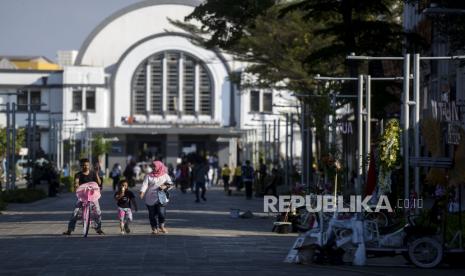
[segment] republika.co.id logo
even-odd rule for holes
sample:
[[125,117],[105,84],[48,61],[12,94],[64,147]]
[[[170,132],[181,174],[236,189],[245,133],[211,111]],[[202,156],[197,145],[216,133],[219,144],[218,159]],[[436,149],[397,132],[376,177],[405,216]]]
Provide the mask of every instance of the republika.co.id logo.
[[[349,201],[345,200],[344,196],[322,195],[309,195],[305,196],[295,195],[285,195],[277,197],[268,195],[264,197],[264,212],[286,212],[301,207],[305,207],[310,212],[336,212],[340,213],[373,212],[379,212],[383,210],[389,212],[394,212],[391,203],[386,195],[381,195],[375,203],[372,195],[363,197],[359,195],[352,195],[348,197]],[[423,203],[422,199],[399,199],[396,208],[423,208]]]

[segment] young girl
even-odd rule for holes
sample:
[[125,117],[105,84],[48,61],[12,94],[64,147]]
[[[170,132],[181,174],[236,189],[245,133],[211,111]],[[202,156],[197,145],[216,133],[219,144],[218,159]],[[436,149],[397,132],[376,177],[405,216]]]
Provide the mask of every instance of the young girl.
[[127,180],[120,180],[118,190],[115,194],[114,197],[117,202],[118,210],[118,217],[120,221],[120,229],[122,236],[126,233],[130,233],[129,223],[133,218],[131,208],[134,208],[135,212],[138,210],[134,194],[128,190],[128,184]]

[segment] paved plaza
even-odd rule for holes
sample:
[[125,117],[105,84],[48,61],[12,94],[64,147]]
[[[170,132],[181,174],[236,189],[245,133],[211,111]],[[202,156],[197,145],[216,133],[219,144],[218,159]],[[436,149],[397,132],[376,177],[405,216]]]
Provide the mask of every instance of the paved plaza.
[[[135,220],[131,227],[131,234],[122,236],[119,231],[115,205],[110,188],[105,187],[101,201],[103,213],[103,229],[107,235],[99,236],[92,231],[87,239],[80,235],[82,227],[80,224],[72,236],[61,236],[67,224],[75,198],[73,193],[61,194],[55,198],[49,198],[29,204],[12,204],[0,217],[0,275],[7,275],[164,275],[335,275],[406,275],[410,274],[435,275],[442,273],[449,275],[465,275],[465,270],[454,270],[443,268],[432,270],[420,270],[395,259],[384,259],[370,260],[368,267],[300,265],[283,263],[284,259],[298,234],[277,234],[270,231],[274,218],[262,212],[262,199],[247,200],[242,196],[225,196],[219,187],[208,191],[207,202],[195,203],[193,194],[189,192],[185,194],[175,191],[167,212],[169,233],[155,236],[151,234],[145,206],[139,199],[140,212],[135,213]],[[230,219],[230,208],[239,208],[243,210],[251,210],[255,217],[248,219]]]

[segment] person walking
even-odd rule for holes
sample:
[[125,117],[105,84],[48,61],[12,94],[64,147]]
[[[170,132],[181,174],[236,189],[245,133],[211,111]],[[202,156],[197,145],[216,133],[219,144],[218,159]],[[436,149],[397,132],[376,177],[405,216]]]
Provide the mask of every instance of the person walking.
[[113,167],[111,172],[110,173],[110,177],[112,178],[113,184],[113,190],[114,192],[117,188],[120,180],[121,174],[121,166],[118,164],[120,163],[115,163]]
[[229,184],[230,177],[231,173],[231,171],[227,164],[224,164],[224,165],[221,171],[221,176],[223,181],[224,191],[228,194],[226,195],[230,195]]
[[236,168],[235,166],[233,181],[233,182],[235,186],[237,191],[240,191],[242,188],[243,184],[242,179],[242,174],[241,167],[239,164]]
[[124,176],[127,181],[128,181],[129,187],[134,187],[135,185],[135,179],[134,181],[135,176],[134,171],[134,167],[136,166],[136,162],[133,160],[131,160],[127,165],[123,173]]
[[256,192],[257,196],[259,196],[264,192],[266,184],[267,172],[267,166],[262,158],[260,158],[259,161],[259,172],[258,170],[259,175],[258,184],[258,188]]
[[166,211],[166,207],[160,202],[159,197],[159,192],[168,190],[169,187],[173,184],[171,179],[167,172],[165,165],[160,161],[153,161],[151,165],[152,171],[151,173],[146,175],[144,178],[140,192],[141,199],[144,199],[146,205],[149,213],[149,219],[152,231],[152,234],[164,233],[168,233],[168,232],[165,226]]
[[271,181],[265,188],[264,193],[266,196],[271,189],[272,195],[277,196],[277,186],[281,184],[281,176],[280,176],[277,168],[273,168],[272,170],[272,174]]
[[242,168],[241,170],[242,172],[242,180],[244,184],[245,188],[246,199],[251,199],[252,197],[252,189],[254,178],[254,169],[251,165],[249,160],[246,160],[245,164]]
[[194,166],[192,171],[193,179],[193,180],[195,184],[196,203],[200,203],[200,189],[202,190],[201,197],[205,202],[206,200],[205,194],[206,192],[206,179],[208,178],[209,166],[206,159],[200,159]]

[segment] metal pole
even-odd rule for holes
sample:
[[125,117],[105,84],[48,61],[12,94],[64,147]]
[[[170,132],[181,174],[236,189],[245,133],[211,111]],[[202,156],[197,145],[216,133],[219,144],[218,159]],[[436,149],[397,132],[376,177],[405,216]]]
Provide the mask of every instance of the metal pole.
[[11,154],[10,133],[10,127],[11,129],[10,122],[10,103],[6,103],[6,125],[7,123],[6,130],[6,164],[5,169],[6,167],[6,173],[5,171],[6,178],[5,189],[8,190],[12,187],[10,187],[11,180],[10,176],[11,170]]
[[53,139],[52,135],[53,128],[52,119],[50,115],[49,116],[49,122],[48,141],[49,145],[48,146],[48,151],[50,160],[54,161],[54,156],[52,148],[52,145],[57,143],[53,143]]
[[272,139],[271,137],[272,133],[271,128],[271,124],[268,124],[268,137],[267,154],[267,160],[265,160],[265,162],[267,165],[272,158]]
[[263,150],[264,150],[263,154],[264,162],[266,162],[267,156],[267,133],[268,133],[267,129],[267,125],[264,121],[264,145]]
[[28,150],[27,157],[27,167],[28,165],[27,176],[28,181],[27,185],[29,189],[32,183],[32,169],[31,156],[32,152],[31,139],[32,132],[31,126],[32,122],[31,115],[31,110],[29,105],[25,108],[27,108],[28,114],[28,118],[26,136],[26,146]]
[[301,143],[302,147],[301,154],[301,184],[305,184],[304,183],[308,185],[308,183],[306,183],[307,178],[306,177],[307,173],[308,173],[306,165],[308,156],[307,155],[307,151],[306,149],[308,145],[307,144],[307,135],[308,135],[305,128],[305,118],[306,114],[304,101],[302,99],[301,102],[301,128],[300,126],[301,134]]
[[285,132],[286,136],[285,137],[285,183],[288,188],[289,184],[289,180],[288,177],[289,171],[288,173],[289,165],[289,156],[288,151],[289,147],[288,142],[289,144],[289,128],[288,130],[289,122],[289,114],[286,114],[286,128]]
[[402,109],[403,113],[403,130],[402,132],[403,136],[404,168],[404,198],[408,198],[409,192],[409,116],[409,86],[410,64],[410,55],[405,53],[404,58],[404,70],[403,93],[403,101],[402,105],[403,105]]
[[37,125],[36,110],[33,110],[33,115],[32,113],[33,119],[33,123],[32,128],[33,126],[32,133],[32,137],[31,141],[32,147],[32,158],[33,162],[35,161],[36,157],[36,129]]
[[12,162],[11,166],[12,170],[11,173],[12,177],[11,184],[10,182],[11,189],[15,189],[16,175],[16,155],[15,157],[16,151],[16,103],[12,103],[12,111],[11,109],[12,115],[12,126],[11,124],[12,130],[12,145],[11,150],[12,154],[11,156]]
[[[414,116],[414,154],[415,158],[420,158],[420,98],[420,54],[415,54],[413,62],[414,62],[413,68],[414,80],[413,86],[414,94],[415,109]],[[415,190],[416,195],[418,196],[420,192],[420,185],[419,181],[420,175],[420,170],[418,166],[415,166],[414,170]],[[415,211],[418,212],[418,208],[415,208]]]
[[[306,136],[307,144],[307,149],[306,147],[307,153],[307,161],[308,159],[307,166],[308,171],[307,176],[307,184],[309,189],[310,187],[310,183],[313,182],[313,135],[311,127],[311,123],[307,123],[306,125],[308,125],[307,130],[307,138]],[[308,113],[310,114],[310,107],[308,107],[309,111]],[[307,106],[305,104],[305,106],[307,110]],[[308,112],[304,113],[307,114],[307,113]]]
[[289,177],[289,182],[292,186],[293,183],[292,178],[294,170],[294,127],[294,118],[293,114],[291,114],[290,119],[290,156],[289,160],[290,166],[288,175]]
[[[277,134],[276,127],[276,120],[273,120],[273,158],[276,158],[277,155],[277,150],[276,145],[277,145],[276,141],[277,143],[276,132]],[[275,159],[273,163],[273,165],[276,161],[276,159]]]
[[[366,160],[370,160],[371,135],[371,76],[367,74],[366,79],[366,118],[365,133],[365,152]],[[365,172],[367,175],[368,167],[368,162],[366,162]]]
[[282,120],[278,119],[277,128],[278,126],[277,131],[277,161],[279,165],[280,163],[280,155],[281,157],[280,152],[281,147],[280,140],[280,134],[281,130],[280,132],[281,126],[280,121]]
[[358,80],[358,95],[357,118],[357,123],[358,121],[357,132],[358,132],[357,137],[358,141],[357,150],[358,151],[357,156],[356,168],[357,174],[357,183],[355,188],[357,196],[361,194],[362,181],[363,169],[363,113],[363,75],[359,75]]
[[57,123],[57,138],[59,146],[59,155],[57,152],[57,157],[59,156],[59,158],[57,160],[57,164],[59,161],[58,167],[59,169],[63,169],[64,157],[63,151],[64,152],[63,133],[63,124]]

